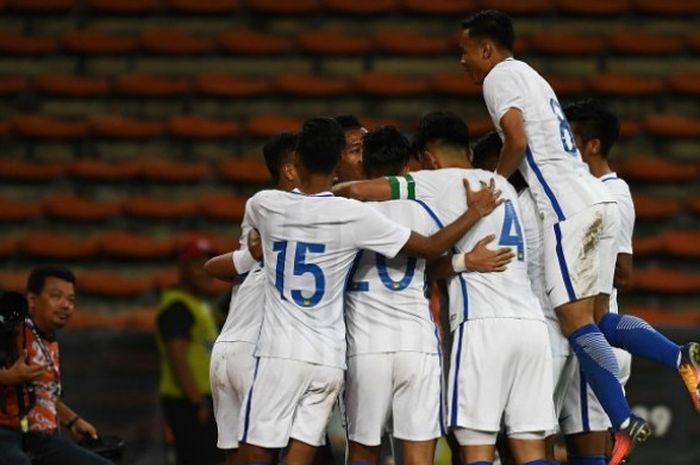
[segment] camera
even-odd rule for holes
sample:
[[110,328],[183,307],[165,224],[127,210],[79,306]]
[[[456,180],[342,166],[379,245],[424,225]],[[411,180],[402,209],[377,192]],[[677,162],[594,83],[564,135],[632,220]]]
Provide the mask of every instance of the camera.
[[16,292],[7,291],[0,296],[0,367],[9,365],[18,359],[17,332],[19,324],[27,318],[28,314],[28,304],[26,299],[23,295]]

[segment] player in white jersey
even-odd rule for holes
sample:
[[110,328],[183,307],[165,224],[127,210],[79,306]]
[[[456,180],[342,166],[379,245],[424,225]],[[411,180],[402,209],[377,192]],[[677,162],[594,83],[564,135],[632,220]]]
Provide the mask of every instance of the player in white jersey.
[[253,383],[246,397],[241,452],[246,464],[269,464],[275,459],[275,449],[285,448],[282,461],[289,465],[310,464],[317,448],[322,443],[328,418],[342,384],[345,365],[345,331],[343,319],[343,301],[344,283],[355,256],[361,248],[392,257],[400,252],[412,256],[437,257],[463,236],[465,232],[480,220],[483,212],[489,212],[498,204],[495,193],[489,189],[467,192],[471,207],[452,223],[433,236],[426,237],[388,220],[371,208],[358,202],[336,197],[329,191],[345,140],[342,128],[331,118],[316,118],[306,122],[299,136],[295,154],[295,163],[300,179],[300,189],[289,193],[278,191],[261,191],[248,201],[245,216],[252,227],[259,231],[265,260],[265,311],[256,355],[257,359]]
[[[542,311],[530,287],[525,260],[525,248],[515,192],[504,178],[496,176],[496,186],[504,194],[504,204],[468,232],[454,247],[459,254],[469,250],[484,236],[495,234],[499,245],[511,248],[517,257],[500,273],[460,273],[449,280],[450,324],[454,337],[448,387],[449,422],[461,447],[463,463],[492,463],[497,433],[504,423],[518,464],[535,463],[544,459],[544,433],[554,426],[551,374],[551,355]],[[493,174],[485,171],[470,169],[467,127],[453,114],[435,112],[422,118],[416,142],[424,166],[434,169],[415,172],[403,177],[393,177],[352,184],[344,190],[364,199],[400,198],[416,200],[427,208],[438,227],[454,218],[464,206],[459,196],[459,179],[466,177],[478,183],[492,178]],[[467,144],[457,145],[451,143],[455,130],[466,135]]]
[[519,169],[528,183],[543,221],[544,235],[543,245],[546,292],[581,367],[609,416],[615,430],[615,447],[610,465],[617,465],[626,460],[634,444],[647,438],[651,430],[646,422],[632,415],[619,382],[619,369],[610,344],[593,320],[596,303],[607,306],[613,280],[615,227],[619,220],[614,200],[590,173],[581,158],[558,100],[550,85],[530,66],[513,58],[514,31],[511,19],[500,11],[488,10],[475,14],[462,23],[462,64],[474,82],[482,85],[485,102],[492,120],[504,142],[496,171],[506,177]]

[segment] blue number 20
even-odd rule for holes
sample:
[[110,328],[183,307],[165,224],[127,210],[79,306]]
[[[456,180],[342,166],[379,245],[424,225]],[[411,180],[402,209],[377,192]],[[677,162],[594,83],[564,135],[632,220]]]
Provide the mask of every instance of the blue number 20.
[[[389,275],[387,267],[386,259],[383,255],[375,254],[377,270],[380,278],[384,286],[391,291],[400,291],[406,289],[410,284],[414,276],[417,260],[415,257],[408,257],[406,264],[406,270],[402,278],[398,281],[394,281]],[[350,273],[348,284],[346,288],[347,291],[369,291],[369,283],[365,281],[354,282],[353,279],[364,251],[360,251],[356,258]]]
[[576,150],[575,140],[571,130],[560,105],[557,99],[551,98],[549,103],[552,110],[559,122],[560,137],[564,149],[567,153],[576,154],[577,148]]
[[524,244],[521,227],[515,210],[510,200],[505,200],[504,204],[505,210],[503,225],[499,241],[499,245],[511,246],[515,246],[517,251],[517,259],[521,261],[524,260]]
[[[296,304],[303,307],[314,307],[320,302],[325,292],[325,277],[322,270],[318,265],[305,262],[307,252],[317,254],[325,252],[325,245],[313,243],[297,242],[294,258],[294,267],[293,272],[294,276],[300,276],[309,273],[314,277],[315,285],[315,292],[309,297],[305,297],[299,289],[291,290],[291,297]],[[279,241],[273,243],[273,251],[279,252],[276,264],[276,274],[275,285],[283,299],[285,270],[288,241]]]

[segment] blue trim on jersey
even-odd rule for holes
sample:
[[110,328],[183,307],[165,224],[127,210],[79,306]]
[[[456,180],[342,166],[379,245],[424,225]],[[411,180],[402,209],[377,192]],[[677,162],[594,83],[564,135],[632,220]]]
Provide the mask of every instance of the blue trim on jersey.
[[526,148],[526,157],[528,165],[535,175],[542,187],[552,206],[552,207],[557,215],[559,221],[565,220],[566,218],[554,194],[536,163],[530,148],[528,144]]
[[616,180],[620,179],[619,177],[615,176],[610,176],[612,177],[608,177],[600,180],[603,182],[607,182],[612,180]]
[[296,195],[300,195],[310,197],[335,197],[335,195],[331,192],[323,192],[315,194],[307,194],[303,192],[300,189],[296,188],[291,191],[288,192]]
[[573,302],[577,299],[569,274],[568,268],[563,251],[561,239],[562,239],[560,226],[557,222],[553,225],[556,241],[556,252],[562,276],[567,292],[569,298],[569,302]]
[[255,382],[257,376],[260,357],[256,357],[256,361],[254,373],[253,381],[249,390],[245,413],[244,424],[244,429],[243,434],[241,438],[241,442],[247,442],[247,438],[250,424],[250,417],[251,407],[252,401],[253,389]]
[[589,432],[591,431],[589,419],[588,390],[588,385],[586,377],[582,369],[579,366],[580,388],[580,396],[581,418],[583,432]]
[[461,359],[464,327],[465,323],[464,322],[459,325],[459,337],[457,343],[457,351],[454,364],[455,365],[454,369],[453,390],[451,404],[450,427],[457,427],[458,411],[458,407],[459,371],[461,363]]

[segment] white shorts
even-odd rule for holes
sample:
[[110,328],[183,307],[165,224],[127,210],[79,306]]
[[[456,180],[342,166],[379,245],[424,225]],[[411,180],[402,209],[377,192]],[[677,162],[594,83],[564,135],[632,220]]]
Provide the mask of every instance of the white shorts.
[[544,260],[546,292],[553,308],[578,300],[594,296],[600,293],[610,294],[613,288],[614,268],[617,254],[616,235],[619,224],[619,213],[616,203],[601,203],[592,206],[562,221],[544,229]]
[[245,413],[242,417],[242,433],[239,441],[266,448],[282,448],[287,446],[290,438],[318,447],[325,443],[325,432],[332,410],[343,385],[344,370],[334,367],[319,365],[297,360],[266,357],[259,357],[257,361],[253,383],[246,397],[245,404]]
[[218,433],[217,447],[221,449],[234,449],[238,447],[238,438],[240,434],[240,416],[245,396],[249,389],[253,379],[255,360],[255,345],[244,342],[216,342],[212,350],[210,368],[210,374],[214,411]]
[[424,441],[438,438],[445,434],[441,362],[439,354],[431,354],[416,352],[382,353],[362,354],[349,357],[344,399],[345,403],[348,436],[350,440],[368,446],[380,446],[382,434],[391,417],[393,437],[403,440],[414,441]]
[[488,432],[500,431],[503,427],[507,435],[531,432],[547,431],[553,429],[555,422],[553,401],[552,359],[546,325],[543,321],[505,318],[467,320],[455,330],[450,373],[448,384],[449,425],[453,428],[459,427]]
[[[560,430],[563,434],[567,435],[593,431],[607,431],[611,426],[610,421],[590,386],[585,381],[575,356],[571,362],[574,367],[569,388],[565,395],[562,409],[559,415]],[[631,372],[631,355],[624,350],[613,348],[620,370],[620,381],[623,387],[629,379]]]

